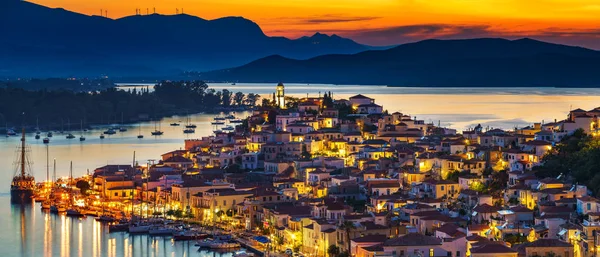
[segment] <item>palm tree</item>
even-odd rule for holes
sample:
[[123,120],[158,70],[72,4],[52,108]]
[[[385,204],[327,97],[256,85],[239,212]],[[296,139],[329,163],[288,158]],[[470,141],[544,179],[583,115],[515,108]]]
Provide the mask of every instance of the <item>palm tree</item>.
[[353,222],[349,221],[345,221],[340,225],[340,229],[344,230],[346,238],[347,247],[346,251],[350,254],[351,250],[350,233],[356,228]]

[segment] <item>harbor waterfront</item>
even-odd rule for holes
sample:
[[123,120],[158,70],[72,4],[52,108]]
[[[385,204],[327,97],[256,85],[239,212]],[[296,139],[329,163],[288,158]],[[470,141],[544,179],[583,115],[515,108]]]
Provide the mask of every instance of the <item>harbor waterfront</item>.
[[[459,223],[470,221],[486,224],[488,217],[476,214],[486,210],[461,205],[461,211],[439,212],[443,203],[445,209],[460,191],[486,192],[485,206],[500,206],[514,200],[526,213],[538,207],[534,197],[523,200],[510,195],[502,196],[508,180],[490,189],[473,186],[495,182],[494,174],[520,173],[532,176],[531,167],[543,165],[542,159],[564,138],[583,132],[595,137],[599,132],[597,116],[600,91],[586,90],[587,94],[568,91],[564,95],[550,88],[546,93],[519,88],[526,96],[508,90],[498,95],[489,89],[449,94],[437,90],[431,94],[399,93],[390,95],[387,88],[371,87],[373,94],[350,94],[342,88],[313,92],[322,86],[291,85],[288,93],[281,83],[269,91],[256,90],[263,95],[263,105],[251,111],[235,113],[199,114],[165,118],[158,121],[127,125],[126,129],[115,127],[96,127],[84,133],[87,140],[76,141],[56,132],[48,144],[35,137],[35,133],[23,133],[25,140],[12,135],[0,140],[2,157],[5,168],[23,176],[25,168],[33,165],[30,171],[38,183],[35,197],[27,204],[8,204],[9,195],[0,195],[0,204],[5,204],[2,222],[9,224],[10,239],[3,240],[0,247],[10,248],[8,256],[251,256],[246,253],[232,253],[246,244],[254,246],[256,252],[273,251],[272,255],[305,256],[369,256],[380,249],[361,245],[354,253],[350,239],[372,235],[383,236],[389,243],[437,240],[428,233],[430,228],[418,226],[402,219],[403,208],[421,208]],[[508,102],[502,106],[503,99],[527,97],[531,105],[527,112],[515,109],[521,102]],[[574,185],[570,197],[589,197],[585,185]],[[450,257],[455,252],[466,252],[462,246],[453,245],[434,250],[447,252]],[[477,98],[483,108],[458,105],[467,98]],[[531,228],[529,242],[545,237]],[[20,156],[13,170],[7,166],[15,155]],[[474,179],[463,189],[457,182],[464,179]],[[403,111],[424,106],[419,115]],[[567,181],[553,181],[562,188],[571,188]],[[442,184],[441,192],[430,188]],[[485,157],[495,155],[494,163]],[[20,143],[18,152],[10,152]]]
[[177,256],[186,257],[190,256],[201,257],[231,257],[233,253],[224,253],[210,252],[206,250],[200,251],[194,246],[195,242],[191,241],[175,242],[169,237],[152,237],[148,235],[130,235],[124,232],[116,233],[108,233],[108,225],[96,221],[93,217],[79,218],[53,214],[41,210],[39,203],[34,205],[10,205],[10,194],[0,194],[0,203],[3,207],[0,211],[0,223],[3,227],[3,231],[0,235],[0,251],[2,256],[10,257],[25,256],[56,257],[65,256],[102,257],[164,257]]

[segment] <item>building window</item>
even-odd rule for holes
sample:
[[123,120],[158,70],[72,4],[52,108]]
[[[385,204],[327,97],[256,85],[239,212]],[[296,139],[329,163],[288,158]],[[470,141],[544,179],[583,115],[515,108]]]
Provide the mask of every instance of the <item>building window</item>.
[[587,209],[588,211],[591,210],[591,203],[587,203]]
[[429,250],[429,257],[433,257],[434,255],[434,249],[432,248],[430,249]]
[[456,251],[456,257],[460,257],[461,252],[460,251]]
[[223,206],[227,206],[227,201],[225,200],[223,200]]

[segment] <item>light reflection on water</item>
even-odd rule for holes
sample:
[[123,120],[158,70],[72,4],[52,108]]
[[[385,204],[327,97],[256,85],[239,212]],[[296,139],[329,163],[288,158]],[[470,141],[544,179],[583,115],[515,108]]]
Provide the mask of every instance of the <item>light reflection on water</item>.
[[109,257],[113,256],[138,257],[195,256],[202,257],[231,257],[232,253],[214,253],[206,251],[199,252],[198,248],[194,246],[194,242],[173,242],[169,237],[151,237],[144,235],[131,236],[124,232],[108,234],[108,227],[95,221],[92,217],[80,219],[42,212],[39,204],[27,206],[11,205],[9,194],[1,194],[0,199],[0,223],[4,227],[0,237],[0,251],[2,256],[14,257],[21,256],[44,256],[48,257],[71,256]]

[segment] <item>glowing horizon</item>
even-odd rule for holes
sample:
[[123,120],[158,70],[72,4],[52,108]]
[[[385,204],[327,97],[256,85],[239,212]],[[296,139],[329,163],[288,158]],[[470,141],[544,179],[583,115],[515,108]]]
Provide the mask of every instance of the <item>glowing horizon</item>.
[[282,36],[290,38],[296,38],[316,33],[335,34],[353,39],[360,43],[372,45],[391,45],[433,38],[464,38],[493,37],[514,38],[529,37],[554,42],[600,49],[600,4],[595,0],[573,0],[568,2],[560,0],[441,0],[434,1],[418,0],[372,0],[368,1],[350,0],[304,0],[282,1],[232,0],[174,0],[170,1],[148,0],[134,0],[125,2],[113,0],[89,0],[84,3],[74,0],[32,0],[32,2],[54,8],[58,7],[89,15],[99,15],[101,9],[108,10],[108,17],[114,19],[137,14],[135,9],[141,9],[141,14],[152,13],[155,7],[157,13],[168,15],[176,14],[176,10],[206,19],[214,19],[227,16],[240,16],[256,22],[268,36]]

